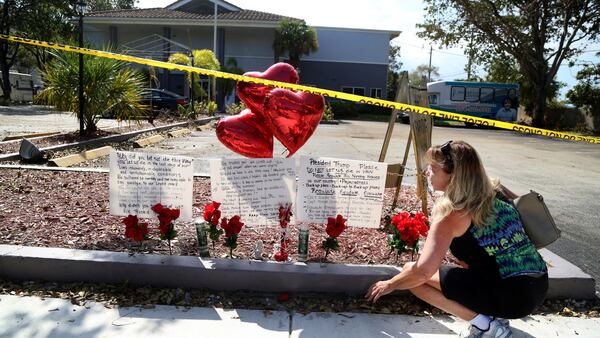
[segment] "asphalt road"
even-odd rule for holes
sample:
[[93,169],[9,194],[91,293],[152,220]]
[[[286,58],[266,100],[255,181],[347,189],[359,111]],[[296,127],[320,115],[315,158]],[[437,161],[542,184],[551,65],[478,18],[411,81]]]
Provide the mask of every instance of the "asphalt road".
[[[500,179],[507,187],[520,194],[535,190],[543,195],[550,210],[562,232],[562,237],[548,248],[576,265],[600,281],[600,202],[600,145],[569,141],[499,130],[455,127],[433,127],[433,144],[440,144],[450,140],[463,140],[473,145],[479,152],[489,175]],[[320,125],[311,139],[299,151],[295,157],[308,155],[377,161],[388,123],[352,121],[345,121],[338,125]],[[169,139],[153,147],[145,148],[139,151],[195,157],[195,172],[208,172],[208,158],[239,157],[226,148],[216,139],[214,130],[194,131],[189,137]],[[0,133],[20,131],[27,125],[27,131],[38,131],[36,126],[44,126],[44,132],[51,124],[65,128],[64,119],[72,116],[60,115],[60,122],[54,122],[58,117],[46,112],[35,115],[35,125],[29,122],[32,117],[12,111],[8,114],[0,109]],[[408,125],[395,124],[394,132],[385,162],[392,163],[400,162],[406,145]],[[415,182],[414,171],[408,170],[404,182],[411,185]],[[275,156],[282,157],[285,149],[276,144]],[[414,159],[409,156],[408,168],[415,168]],[[595,288],[600,291],[599,281]],[[76,129],[76,123],[71,125]]]

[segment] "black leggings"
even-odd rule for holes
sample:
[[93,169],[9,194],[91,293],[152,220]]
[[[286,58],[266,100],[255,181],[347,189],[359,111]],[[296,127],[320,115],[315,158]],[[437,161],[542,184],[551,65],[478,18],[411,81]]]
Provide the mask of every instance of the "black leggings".
[[512,319],[525,317],[530,314],[541,305],[545,298],[548,288],[548,274],[537,277],[525,276],[517,276],[504,279],[498,278],[489,278],[473,270],[450,266],[441,266],[439,270],[441,290],[444,296],[461,304],[475,312],[491,316]]

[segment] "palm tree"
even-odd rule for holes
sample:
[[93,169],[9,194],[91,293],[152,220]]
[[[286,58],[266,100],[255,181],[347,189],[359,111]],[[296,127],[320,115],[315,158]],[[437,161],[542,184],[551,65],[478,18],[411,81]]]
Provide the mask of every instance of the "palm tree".
[[[84,118],[85,131],[89,133],[97,130],[96,124],[103,115],[109,114],[120,120],[130,120],[138,117],[148,111],[148,107],[140,102],[145,85],[144,77],[140,72],[129,67],[125,61],[93,56],[85,56],[84,69],[84,82],[85,114]],[[36,102],[55,106],[57,110],[70,111],[79,117],[78,79],[79,63],[78,54],[58,51],[52,53],[54,58],[46,66],[43,72],[45,88],[36,98]]]
[[[242,74],[245,72],[238,65],[237,60],[231,57],[226,60],[225,65],[220,69],[224,72],[234,74]],[[236,83],[235,81],[228,79],[219,79],[219,90],[223,93],[223,97],[227,97],[234,91]]]
[[273,45],[276,57],[283,55],[287,50],[289,57],[289,63],[296,68],[298,68],[300,61],[300,57],[303,55],[307,55],[318,50],[319,46],[316,31],[311,27],[307,26],[305,22],[301,20],[295,20],[283,19],[276,30],[275,39]]
[[[193,50],[192,53],[193,60],[188,55],[181,53],[175,53],[169,56],[168,62],[173,63],[191,66],[193,61],[193,66],[216,71],[220,70],[220,64],[214,53],[210,50],[206,49],[200,50]],[[200,76],[190,72],[189,71],[188,76],[189,81],[192,85],[192,89],[195,96],[204,97],[207,95],[202,88],[199,82],[194,79]],[[212,89],[213,102],[215,95],[215,80],[212,76]]]

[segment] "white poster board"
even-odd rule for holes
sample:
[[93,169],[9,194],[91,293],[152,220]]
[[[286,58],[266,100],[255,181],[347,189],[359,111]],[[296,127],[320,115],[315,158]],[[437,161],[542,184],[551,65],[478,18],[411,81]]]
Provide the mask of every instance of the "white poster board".
[[348,220],[347,226],[370,227],[379,227],[382,209],[387,168],[386,163],[328,158],[316,158],[308,157],[301,159],[298,187],[296,213],[297,220],[303,222],[312,222],[325,223],[328,217],[335,217],[338,213]]
[[181,209],[179,220],[186,221],[192,221],[193,162],[193,158],[144,153],[112,151],[110,157],[109,197],[110,205],[110,215],[136,215],[140,217],[155,217],[156,215],[150,208],[159,202],[166,207]]
[[279,204],[291,203],[295,201],[295,159],[274,158],[250,159],[237,158],[235,159],[214,159],[210,161],[211,185],[212,200],[221,203],[222,216],[229,218],[238,214],[243,222],[248,226],[279,225]]

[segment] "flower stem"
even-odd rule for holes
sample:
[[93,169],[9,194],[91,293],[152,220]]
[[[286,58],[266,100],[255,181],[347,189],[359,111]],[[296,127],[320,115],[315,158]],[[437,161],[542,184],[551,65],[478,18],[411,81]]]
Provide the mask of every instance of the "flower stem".
[[233,254],[232,251],[233,253],[233,248],[230,248],[230,255],[229,253],[230,258],[233,258]]
[[169,240],[168,238],[169,253],[171,255],[172,255],[171,244],[170,238]]

